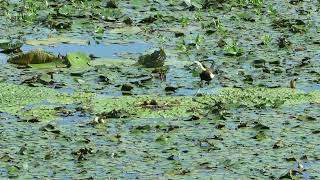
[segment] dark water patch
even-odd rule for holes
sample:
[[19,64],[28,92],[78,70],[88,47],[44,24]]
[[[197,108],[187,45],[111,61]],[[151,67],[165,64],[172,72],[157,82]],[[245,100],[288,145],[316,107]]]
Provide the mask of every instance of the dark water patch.
[[95,56],[100,57],[113,58],[117,56],[117,54],[126,53],[141,53],[150,48],[151,46],[150,44],[144,43],[140,43],[118,44],[110,44],[110,45],[91,43],[90,45],[70,44],[66,44],[62,43],[52,46],[48,46],[38,45],[40,46],[23,45],[21,49],[22,49],[23,52],[26,52],[40,48],[45,50],[46,51],[57,55],[58,54],[65,55],[70,52],[72,52],[79,51],[87,54],[91,54]]

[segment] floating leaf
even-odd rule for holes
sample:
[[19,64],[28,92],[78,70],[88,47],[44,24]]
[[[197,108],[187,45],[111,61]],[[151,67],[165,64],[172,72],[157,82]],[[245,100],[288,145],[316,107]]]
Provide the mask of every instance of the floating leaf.
[[114,34],[136,34],[142,31],[141,30],[139,27],[135,26],[127,26],[129,27],[118,28],[110,30],[109,33]]
[[29,64],[28,66],[34,69],[46,69],[61,68],[66,67],[66,66],[61,60],[57,60],[52,62],[40,64]]
[[61,37],[57,36],[58,37],[52,37],[45,39],[38,39],[26,40],[25,43],[26,44],[34,46],[45,45],[50,45],[62,43],[75,44],[83,44],[83,45],[87,44],[88,41],[86,40],[73,38],[60,36]]
[[73,68],[87,68],[89,67],[88,63],[89,63],[91,59],[87,54],[80,52],[71,52],[73,53],[68,53],[66,57],[66,59],[69,65]]
[[138,8],[142,8],[150,2],[147,0],[132,0],[130,1],[132,5]]
[[118,65],[130,65],[135,63],[135,61],[128,59],[119,59],[103,58],[98,58],[100,59],[96,59],[89,62],[89,65],[92,66],[99,66],[103,65],[107,66]]
[[23,44],[19,41],[15,41],[7,39],[0,39],[0,52],[7,53],[15,52],[19,52],[21,47],[22,47]]

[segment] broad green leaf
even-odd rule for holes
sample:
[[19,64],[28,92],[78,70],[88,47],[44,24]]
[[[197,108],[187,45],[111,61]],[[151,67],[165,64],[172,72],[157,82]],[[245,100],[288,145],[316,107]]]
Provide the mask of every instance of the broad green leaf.
[[58,61],[48,62],[50,63],[36,64],[29,64],[28,66],[34,69],[50,69],[57,68],[61,68],[67,66],[60,60],[56,60]]
[[103,65],[108,66],[117,65],[121,65],[128,64],[128,65],[136,63],[135,62],[135,61],[128,59],[116,59],[104,58],[100,58],[89,62],[89,65],[92,66],[96,66]]
[[142,31],[141,30],[139,27],[135,26],[130,26],[128,27],[118,28],[110,30],[109,33],[114,34],[136,34]]
[[130,1],[132,5],[136,7],[141,8],[148,4],[150,2],[147,0],[132,0]]
[[86,40],[74,38],[59,36],[55,37],[51,37],[46,39],[38,39],[26,40],[25,43],[26,44],[34,46],[45,45],[50,45],[62,43],[77,44],[83,44],[83,45],[87,44],[88,41]]
[[66,58],[68,62],[72,69],[73,68],[84,68],[84,69],[89,67],[88,63],[89,63],[91,59],[87,54],[80,52],[72,52],[67,54]]

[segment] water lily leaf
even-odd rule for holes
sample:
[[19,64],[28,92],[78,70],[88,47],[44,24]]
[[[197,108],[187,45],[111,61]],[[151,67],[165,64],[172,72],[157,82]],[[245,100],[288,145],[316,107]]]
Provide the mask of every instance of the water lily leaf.
[[147,0],[132,0],[130,1],[132,5],[138,8],[141,8],[148,4],[150,2]]
[[69,65],[73,68],[87,68],[89,67],[88,63],[89,63],[91,59],[87,54],[80,52],[71,52],[73,53],[68,53],[66,57],[66,59]]
[[58,61],[48,62],[50,63],[36,64],[29,64],[28,66],[34,69],[46,69],[61,68],[66,67],[66,65],[60,60],[56,60]]
[[12,40],[6,39],[0,39],[0,48],[2,48],[4,46],[8,45],[11,41]]
[[125,64],[130,65],[135,63],[135,61],[128,59],[116,59],[104,58],[100,58],[89,62],[89,65],[92,66],[99,66],[103,65],[107,66],[118,65],[123,65]]
[[9,176],[12,177],[17,177],[19,173],[19,167],[15,166],[9,166],[8,168],[7,166],[7,171]]
[[202,4],[201,6],[200,1],[198,2],[194,0],[193,1],[189,0],[184,0],[185,4],[190,7],[190,6],[194,6],[195,8],[200,9],[202,8]]
[[47,63],[55,61],[59,61],[59,58],[56,56],[48,53],[41,49],[36,49],[38,50],[31,51],[27,53],[16,56],[9,59],[8,62],[15,64],[21,65],[36,64]]
[[26,44],[34,46],[45,45],[50,45],[62,43],[75,44],[83,44],[83,45],[87,44],[88,41],[86,40],[73,38],[67,37],[60,36],[62,37],[56,36],[58,37],[52,37],[45,39],[38,39],[26,40],[25,43]]
[[113,29],[109,31],[109,33],[114,34],[136,34],[142,31],[141,30],[139,27],[135,26],[129,26],[131,27],[126,27]]

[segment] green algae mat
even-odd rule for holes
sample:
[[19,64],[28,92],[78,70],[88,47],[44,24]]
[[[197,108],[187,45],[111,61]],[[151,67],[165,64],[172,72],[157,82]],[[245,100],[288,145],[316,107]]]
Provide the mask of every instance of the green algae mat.
[[[254,0],[179,0],[81,1],[7,0],[0,3],[0,179],[297,179],[320,179],[320,105],[319,18],[319,1],[292,0],[288,1]],[[199,61],[217,75],[210,83],[200,82],[199,71],[194,61]]]

